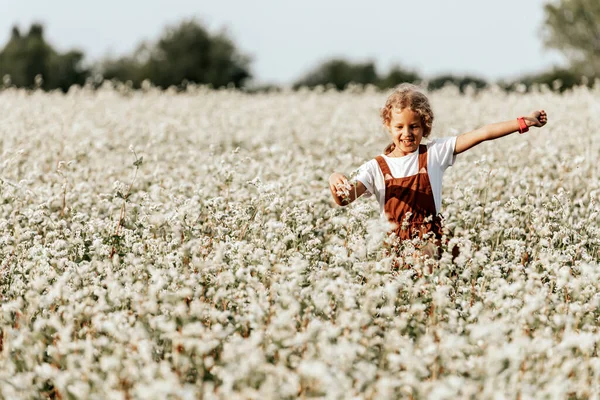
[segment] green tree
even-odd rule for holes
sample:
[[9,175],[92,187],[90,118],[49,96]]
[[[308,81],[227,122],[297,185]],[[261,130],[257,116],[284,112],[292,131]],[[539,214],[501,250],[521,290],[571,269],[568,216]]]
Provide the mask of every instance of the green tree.
[[513,82],[499,84],[507,91],[514,91],[519,85],[523,85],[528,92],[534,85],[547,85],[550,89],[561,92],[561,93],[573,87],[582,83],[587,79],[587,86],[590,87],[593,83],[593,79],[585,78],[579,73],[572,69],[564,68],[554,68],[554,69],[536,74],[526,75]]
[[544,5],[545,19],[543,33],[544,42],[547,47],[556,49],[564,53],[572,62],[571,67],[579,72],[598,75],[600,71],[600,0],[557,0]]
[[130,81],[134,87],[139,88],[145,79],[151,80],[152,78],[148,72],[149,54],[148,45],[142,42],[138,47],[131,55],[125,56],[115,59],[108,59],[101,63],[98,69],[104,79],[120,81],[124,83]]
[[122,81],[131,81],[135,87],[139,87],[144,79],[148,79],[156,85],[164,88],[174,85],[181,85],[184,81],[200,84],[210,84],[214,87],[222,87],[231,84],[237,87],[243,86],[246,80],[251,77],[249,70],[250,58],[239,52],[230,38],[224,33],[212,34],[196,20],[186,20],[175,26],[167,27],[158,41],[154,44],[142,43],[133,55],[114,60],[107,60],[101,67],[103,75],[106,79],[114,79]]
[[488,83],[484,79],[468,75],[464,76],[457,76],[447,74],[449,75],[442,75],[434,78],[428,82],[428,89],[433,91],[440,89],[449,84],[454,85],[458,87],[461,93],[464,93],[468,86],[472,86],[476,89],[483,89],[487,87]]
[[326,61],[309,72],[302,78],[295,83],[293,87],[298,88],[302,86],[311,87],[330,84],[334,86],[339,90],[343,90],[349,83],[364,84],[377,84],[379,79],[373,62],[359,63],[352,63],[342,59],[333,59]]
[[[82,66],[84,56],[82,52],[75,50],[62,54],[53,49],[44,38],[43,25],[35,23],[30,28],[26,35],[22,35],[17,27],[13,27],[10,39],[0,52],[0,78],[9,74],[12,84],[18,87],[32,88],[39,85],[46,90],[60,89],[66,91],[74,84],[83,85],[90,72]],[[35,82],[38,75],[42,77],[42,81]]]
[[406,70],[401,67],[397,65],[391,68],[387,75],[379,79],[378,86],[383,89],[396,87],[402,83],[416,83],[422,80],[417,72],[413,71]]

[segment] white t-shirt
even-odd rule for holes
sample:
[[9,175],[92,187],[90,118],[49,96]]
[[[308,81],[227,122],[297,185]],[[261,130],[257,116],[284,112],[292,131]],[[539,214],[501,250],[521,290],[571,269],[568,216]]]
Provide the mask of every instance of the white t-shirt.
[[[449,137],[447,138],[435,139],[428,143],[427,160],[427,164],[428,174],[433,193],[437,213],[440,213],[442,200],[441,196],[442,190],[442,181],[443,175],[446,169],[453,164],[456,157],[454,153],[456,141],[456,137]],[[368,191],[363,195],[368,196],[374,194],[380,205],[380,212],[384,216],[385,194],[385,181],[379,165],[374,158],[360,166],[356,179],[364,184]],[[418,174],[418,150],[410,154],[402,157],[390,157],[382,155],[389,167],[394,178],[402,178]]]

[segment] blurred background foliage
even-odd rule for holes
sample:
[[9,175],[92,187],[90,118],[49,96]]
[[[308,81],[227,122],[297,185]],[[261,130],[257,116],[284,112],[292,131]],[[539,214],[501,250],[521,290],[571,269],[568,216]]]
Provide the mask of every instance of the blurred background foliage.
[[4,83],[26,88],[39,87],[47,90],[58,89],[65,91],[73,84],[83,85],[91,72],[83,66],[84,52],[75,50],[62,54],[55,50],[45,41],[43,27],[39,24],[33,24],[26,34],[22,34],[17,27],[13,28],[10,38],[0,52],[0,76],[4,78]]
[[[548,48],[559,50],[571,60],[570,70],[579,75],[583,75],[588,77],[600,75],[600,0],[559,0],[545,5],[545,22],[543,28],[543,35],[544,45]],[[564,75],[564,71],[558,70],[560,75]]]
[[[224,32],[212,33],[194,18],[166,27],[157,42],[142,41],[132,54],[116,58],[109,58],[86,65],[84,52],[76,49],[61,54],[46,41],[42,24],[32,24],[27,34],[14,27],[9,40],[0,50],[0,75],[5,86],[67,91],[73,85],[89,84],[97,86],[106,80],[125,83],[139,89],[145,81],[161,88],[182,87],[189,83],[210,85],[215,88],[226,87],[244,88],[249,91],[278,90],[276,85],[252,86],[251,57],[241,52],[231,38]],[[556,0],[545,5],[542,38],[546,48],[558,50],[568,57],[570,65],[563,67],[556,66],[540,73],[521,76],[511,80],[495,82],[507,91],[528,90],[535,85],[547,84],[552,90],[563,91],[580,84],[591,86],[600,74],[600,0]],[[382,89],[391,88],[403,82],[426,84],[429,90],[436,90],[448,85],[455,85],[460,91],[481,89],[493,84],[478,76],[445,74],[425,79],[416,71],[397,65],[382,74],[373,61],[355,62],[341,58],[331,58],[313,67],[293,84],[293,88],[324,86],[342,90],[351,84],[374,85]]]
[[155,44],[142,43],[133,55],[113,60],[108,60],[102,63],[99,71],[105,79],[113,79],[124,82],[130,81],[134,87],[140,87],[143,80],[149,80],[155,85],[163,88],[188,82],[210,85],[214,87],[221,87],[231,85],[235,87],[243,87],[246,80],[250,78],[250,58],[240,53],[231,39],[223,33],[212,34],[204,27],[196,21],[184,21],[177,26],[167,27],[162,36]]

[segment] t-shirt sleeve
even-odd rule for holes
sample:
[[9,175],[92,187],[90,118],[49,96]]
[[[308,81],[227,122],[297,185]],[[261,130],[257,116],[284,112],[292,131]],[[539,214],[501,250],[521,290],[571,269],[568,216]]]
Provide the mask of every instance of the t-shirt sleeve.
[[434,140],[431,144],[429,148],[431,150],[435,160],[440,166],[443,171],[450,166],[452,166],[457,156],[454,153],[456,142],[456,137],[454,136],[452,137],[442,138]]
[[373,163],[376,160],[370,160],[359,167],[359,168],[355,177],[356,180],[362,182],[365,186],[367,190],[363,196],[369,196],[375,193],[375,172],[373,168]]

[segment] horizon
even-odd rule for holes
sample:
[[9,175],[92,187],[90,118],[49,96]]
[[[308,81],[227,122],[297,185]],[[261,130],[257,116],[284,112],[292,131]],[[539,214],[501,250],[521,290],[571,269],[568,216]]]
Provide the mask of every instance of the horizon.
[[[0,40],[4,46],[10,35],[11,28],[16,25],[25,32],[33,22],[42,22],[47,41],[59,51],[78,49],[85,53],[85,65],[92,65],[107,57],[117,57],[131,53],[143,41],[156,41],[165,28],[186,19],[194,18],[205,25],[211,33],[226,29],[240,53],[251,56],[250,70],[254,78],[249,81],[252,85],[272,84],[285,86],[294,82],[326,60],[339,57],[353,63],[373,61],[380,74],[396,64],[405,69],[417,71],[425,80],[444,74],[477,76],[491,82],[510,79],[564,65],[566,58],[556,51],[543,49],[540,31],[543,20],[543,0],[536,0],[522,4],[517,0],[508,0],[500,4],[481,4],[474,0],[465,0],[458,4],[450,4],[437,0],[418,3],[376,0],[368,6],[334,0],[321,3],[315,0],[308,0],[302,4],[281,4],[271,0],[263,0],[258,3],[269,8],[269,13],[261,12],[256,5],[225,0],[217,4],[205,1],[177,0],[169,3],[153,0],[144,6],[108,0],[90,14],[89,6],[70,0],[61,1],[61,7],[38,0],[11,1],[7,12],[0,15]],[[434,29],[422,29],[421,20],[412,16],[427,15]],[[382,8],[390,11],[382,14]]]

